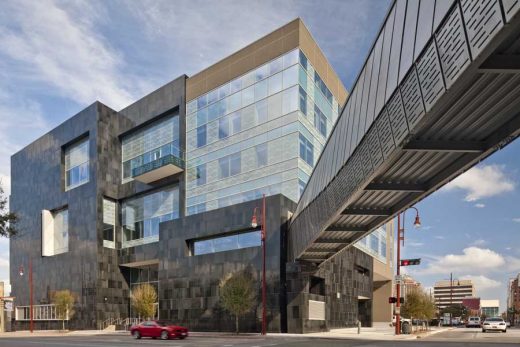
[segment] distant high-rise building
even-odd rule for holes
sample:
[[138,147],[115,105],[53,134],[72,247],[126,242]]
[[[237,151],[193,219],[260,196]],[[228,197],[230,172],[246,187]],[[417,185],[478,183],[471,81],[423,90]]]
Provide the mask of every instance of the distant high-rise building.
[[519,314],[514,312],[520,312],[520,273],[514,278],[510,279],[508,288],[507,305],[507,309],[509,313],[510,320],[517,321]]
[[412,277],[410,275],[404,274],[406,275],[402,275],[403,279],[401,286],[401,296],[406,299],[407,295],[411,292],[419,288],[421,288],[421,283],[417,281]]
[[434,287],[434,291],[435,303],[437,307],[441,309],[453,305],[458,304],[462,304],[462,299],[468,297],[475,297],[475,289],[473,284],[471,280],[461,280],[455,279],[453,280],[444,280],[436,282]]

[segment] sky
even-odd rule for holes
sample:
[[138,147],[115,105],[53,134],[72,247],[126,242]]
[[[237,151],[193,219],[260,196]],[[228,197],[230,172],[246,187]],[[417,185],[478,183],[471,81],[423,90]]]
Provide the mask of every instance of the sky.
[[[271,1],[192,0],[136,1],[61,1],[45,0],[21,1],[2,1],[0,11],[0,181],[8,194],[10,183],[10,156],[48,131],[97,100],[117,110],[122,108],[182,74],[192,75],[297,17],[301,17],[349,91],[359,71],[389,6],[390,0],[333,0],[319,1],[297,0]],[[518,141],[500,151],[417,205],[421,212],[423,227],[414,231],[412,210],[407,215],[407,238],[404,250],[404,257],[422,257],[422,266],[406,269],[427,287],[432,286],[435,280],[448,278],[452,270],[456,278],[470,278],[474,280],[478,294],[487,299],[499,298],[504,309],[507,279],[520,271],[520,196],[517,189],[520,178],[520,145]],[[8,240],[0,238],[0,280],[8,282]]]

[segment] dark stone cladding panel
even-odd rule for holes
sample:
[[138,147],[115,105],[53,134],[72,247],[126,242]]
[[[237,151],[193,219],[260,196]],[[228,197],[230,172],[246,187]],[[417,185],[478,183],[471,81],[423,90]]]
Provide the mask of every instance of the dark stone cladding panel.
[[[29,292],[27,276],[20,277],[17,270],[21,264],[28,271],[29,258],[32,260],[33,270],[34,304],[49,302],[51,293],[56,290],[69,289],[78,296],[75,319],[70,322],[70,327],[76,329],[94,329],[100,318],[96,314],[102,310],[124,310],[124,306],[110,301],[104,303],[100,277],[103,271],[114,268],[116,259],[113,255],[104,255],[100,245],[98,236],[100,232],[98,211],[100,199],[97,186],[100,175],[98,158],[102,157],[100,143],[98,136],[98,118],[109,118],[115,115],[114,111],[97,101],[12,156],[11,161],[11,190],[10,209],[20,215],[19,231],[20,235],[11,239],[10,246],[10,276],[12,287],[12,293],[16,298],[16,305],[29,305]],[[69,215],[69,252],[49,257],[41,257],[41,211],[57,209],[67,206]],[[64,188],[64,173],[63,146],[87,134],[89,138],[89,182],[66,192]]]
[[[373,286],[372,257],[354,247],[348,247],[330,260],[318,267],[314,264],[302,261],[287,263],[286,285],[287,289],[287,324],[289,333],[306,333],[324,331],[338,328],[355,327],[358,317],[364,326],[370,326],[372,321],[371,312]],[[309,320],[309,300],[325,301],[325,314],[326,320]],[[310,288],[311,276],[324,279],[324,295],[311,293]],[[367,269],[369,273],[362,274],[358,269]],[[364,296],[367,300],[358,300]]]
[[[255,200],[163,223],[160,224],[159,257],[159,307],[161,319],[169,319],[196,331],[234,331],[234,318],[220,306],[218,296],[220,280],[227,275],[247,268],[255,279],[258,290],[257,304],[251,313],[240,319],[241,331],[259,332],[261,325],[261,247],[256,247],[196,256],[189,256],[188,245],[190,240],[214,236],[224,233],[250,229],[251,218],[255,207],[261,207],[261,200]],[[266,257],[268,325],[268,332],[284,332],[285,312],[285,292],[284,287],[286,245],[285,234],[286,223],[289,217],[289,212],[294,210],[296,204],[280,194],[266,198],[266,222],[267,230]],[[145,251],[144,247],[129,256],[138,259],[140,251]]]

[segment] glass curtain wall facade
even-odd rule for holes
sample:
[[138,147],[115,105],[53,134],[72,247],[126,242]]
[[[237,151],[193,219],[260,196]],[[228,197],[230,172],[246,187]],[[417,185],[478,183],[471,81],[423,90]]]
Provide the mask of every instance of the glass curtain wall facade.
[[271,195],[281,193],[294,201],[298,201],[300,194],[312,171],[314,165],[338,116],[339,104],[300,49],[295,49],[187,103],[187,133],[186,156],[187,166],[186,183],[187,215],[194,214],[260,198],[262,194]]
[[160,191],[130,199],[122,203],[122,222],[123,226],[122,247],[124,248],[159,241],[159,223],[179,218],[179,189],[177,185]]
[[387,234],[384,226],[380,227],[370,234],[360,240],[354,244],[356,247],[367,253],[371,255],[380,261],[386,264],[387,262]]
[[124,183],[132,180],[132,172],[137,169],[149,163],[169,155],[184,159],[183,151],[179,139],[179,115],[174,115],[158,121],[138,131],[127,136],[122,139],[122,182]]

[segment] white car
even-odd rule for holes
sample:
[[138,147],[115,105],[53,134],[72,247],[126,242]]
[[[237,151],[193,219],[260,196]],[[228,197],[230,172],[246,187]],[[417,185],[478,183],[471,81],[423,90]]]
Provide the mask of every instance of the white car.
[[486,318],[483,323],[482,326],[482,332],[484,333],[488,331],[502,331],[502,332],[506,333],[507,330],[507,326],[503,318],[498,317],[494,317],[492,318]]
[[470,316],[467,321],[466,323],[466,327],[470,328],[471,327],[479,327],[481,326],[481,322],[480,317],[476,316]]

